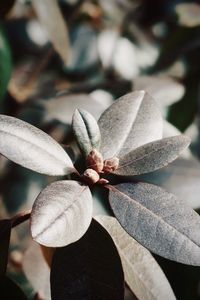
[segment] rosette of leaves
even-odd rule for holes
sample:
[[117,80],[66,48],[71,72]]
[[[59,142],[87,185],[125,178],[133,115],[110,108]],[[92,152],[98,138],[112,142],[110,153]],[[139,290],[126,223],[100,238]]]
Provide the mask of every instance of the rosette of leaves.
[[[59,258],[63,257],[67,267],[62,268],[71,275],[65,277],[65,282],[68,290],[72,289],[69,299],[73,299],[74,292],[81,297],[83,291],[80,286],[101,291],[102,285],[94,284],[89,287],[85,282],[89,278],[82,276],[82,283],[78,282],[78,269],[80,265],[82,274],[88,271],[90,279],[94,276],[96,268],[108,263],[100,244],[98,244],[98,237],[111,250],[106,254],[111,256],[116,254],[116,250],[111,246],[106,233],[96,221],[92,220],[92,192],[96,185],[108,191],[110,207],[119,223],[111,222],[116,229],[109,230],[110,234],[120,232],[119,225],[123,228],[130,238],[135,240],[151,251],[168,259],[186,264],[200,265],[200,218],[198,214],[173,195],[154,185],[142,182],[129,182],[128,177],[145,174],[160,169],[176,159],[180,152],[189,145],[189,139],[183,135],[174,136],[162,139],[162,117],[154,99],[144,91],[137,91],[119,98],[104,112],[97,123],[91,114],[84,110],[76,110],[73,116],[72,127],[77,143],[82,153],[82,161],[86,167],[83,171],[79,171],[79,165],[74,166],[68,155],[59,144],[42,131],[23,121],[4,115],[0,115],[0,152],[9,159],[25,167],[40,173],[55,176],[66,176],[68,177],[50,184],[38,195],[33,206],[30,219],[30,226],[33,239],[44,246],[53,247],[60,247],[55,252],[52,265],[52,291],[53,299],[64,299],[64,294],[55,292],[54,278],[60,269],[63,261]],[[112,287],[114,298],[121,299],[123,293],[116,281]],[[105,280],[104,287],[108,284],[107,279],[112,277],[111,272],[108,277],[103,277],[103,271],[97,281]],[[115,273],[119,272],[122,280],[121,269],[112,267]],[[119,184],[113,184],[113,175],[118,178]],[[70,262],[74,262],[74,270],[69,266]],[[145,299],[160,299],[153,296]],[[100,255],[93,255],[96,250]],[[118,259],[111,262],[118,264]],[[72,285],[73,278],[77,284]],[[106,298],[104,293],[105,299],[114,299],[110,297]],[[170,299],[174,299],[171,294]]]

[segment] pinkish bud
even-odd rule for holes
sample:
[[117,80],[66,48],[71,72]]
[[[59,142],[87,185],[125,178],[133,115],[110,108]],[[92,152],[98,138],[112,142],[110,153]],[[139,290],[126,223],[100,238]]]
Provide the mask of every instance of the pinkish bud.
[[95,170],[91,169],[86,169],[84,173],[83,172],[83,176],[85,180],[88,184],[92,185],[99,181],[100,178],[98,173]]
[[109,183],[110,182],[106,179],[102,178],[100,178],[98,182],[99,184],[104,185]]
[[113,172],[118,168],[119,164],[119,158],[115,157],[109,159],[107,159],[104,161],[104,165],[103,170],[105,173],[109,173]]
[[90,168],[94,170],[98,173],[100,173],[102,171],[103,167],[103,158],[101,154],[102,153],[100,153],[95,149],[93,149],[89,154],[86,159],[86,163],[88,168]]

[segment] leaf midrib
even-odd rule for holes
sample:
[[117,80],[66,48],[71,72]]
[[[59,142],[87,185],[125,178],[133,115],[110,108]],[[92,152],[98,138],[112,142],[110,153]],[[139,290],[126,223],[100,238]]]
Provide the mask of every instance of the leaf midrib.
[[[147,153],[142,156],[135,159],[127,162],[127,163],[124,164],[119,166],[116,171],[120,169],[128,166],[133,163],[141,160],[151,155],[152,154],[160,151],[167,147],[172,145],[172,142],[170,143],[166,146],[166,144],[164,147],[164,145],[161,147],[155,150],[151,151]],[[167,160],[164,164],[161,164],[164,166],[169,163],[168,162]],[[137,152],[140,147],[139,147],[134,150],[132,151],[135,152],[136,152],[137,149]],[[172,155],[171,156],[171,157],[176,156],[178,155],[176,154]],[[142,145],[141,148],[143,147]],[[129,155],[128,153],[127,155]],[[124,158],[125,160],[125,157]]]
[[[130,127],[128,130],[127,135],[126,133],[124,139],[120,139],[122,140],[121,144],[120,142],[118,148],[116,151],[114,155],[114,156],[118,156],[120,153],[122,148],[126,142],[134,125],[134,124],[136,121],[138,117],[138,113],[142,105],[144,100],[145,95],[146,94],[142,95],[140,102],[136,111],[134,120],[131,122]],[[132,104],[134,104],[133,102]]]
[[[57,221],[59,219],[65,214],[67,210],[71,208],[74,204],[75,203],[79,200],[79,196],[89,187],[85,186],[78,192],[76,193],[75,194],[72,201],[70,205],[68,206],[56,217],[40,232],[36,235],[35,234],[34,239],[36,239],[40,236],[47,230],[51,228]],[[73,199],[77,198],[76,199],[76,200]]]
[[[62,163],[62,166],[64,162],[63,161],[58,159],[57,156],[55,156],[45,148],[43,147],[38,146],[38,145],[33,143],[29,140],[26,140],[26,139],[19,136],[17,134],[11,133],[7,131],[1,130],[0,128],[0,133],[8,134],[12,136],[20,139],[28,144],[30,144],[30,145],[35,147],[36,148],[41,150],[45,153],[46,152],[49,156],[53,158],[59,162],[59,164]],[[67,164],[67,160],[69,160],[69,158],[67,154],[68,153],[64,153],[66,154],[66,166]],[[7,156],[3,154],[6,158]],[[59,144],[58,145],[59,147]],[[62,150],[62,147],[61,148]]]
[[157,215],[155,213],[144,206],[140,204],[140,203],[119,190],[113,186],[110,186],[109,184],[108,189],[113,190],[121,194],[130,201],[132,201],[136,203],[136,206],[138,206],[145,210],[150,214],[152,215],[157,219],[158,219],[167,226],[171,228],[173,231],[177,232],[185,238],[186,238],[195,245],[199,248],[200,248],[200,247],[193,239],[189,238],[186,234],[181,232],[170,224],[165,221],[164,219]]

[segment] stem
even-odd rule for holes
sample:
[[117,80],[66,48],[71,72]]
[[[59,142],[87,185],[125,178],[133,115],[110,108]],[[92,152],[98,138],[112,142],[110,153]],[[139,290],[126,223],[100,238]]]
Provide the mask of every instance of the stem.
[[11,217],[12,228],[13,228],[29,219],[31,214],[31,210],[26,210],[28,211],[24,211],[19,213],[12,218]]

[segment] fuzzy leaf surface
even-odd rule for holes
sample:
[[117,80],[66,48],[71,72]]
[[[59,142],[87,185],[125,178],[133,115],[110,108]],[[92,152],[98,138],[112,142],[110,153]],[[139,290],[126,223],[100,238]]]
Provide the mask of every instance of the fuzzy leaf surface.
[[179,153],[185,149],[189,145],[190,139],[183,135],[166,138],[153,142],[144,145],[130,152],[126,155],[120,159],[118,169],[114,172],[119,175],[138,175],[148,173],[154,171],[163,167],[167,165],[178,157]]
[[76,110],[73,116],[72,125],[73,131],[76,138],[76,140],[82,152],[86,155],[88,155],[92,149],[96,149],[98,150],[100,146],[101,136],[99,128],[97,123],[94,117],[88,112],[82,109],[77,109],[79,110]]
[[39,129],[27,123],[16,118],[4,115],[0,115],[0,153],[9,159],[22,166],[40,173],[48,175],[63,175],[75,172],[72,162],[68,155],[58,143],[48,135]]
[[44,1],[36,0],[32,0],[32,4],[41,23],[46,32],[47,32],[49,39],[52,43],[55,49],[58,53],[62,59],[65,64],[67,64],[69,56],[69,47],[68,32],[66,24],[64,20],[57,1],[53,0],[42,0]]
[[42,191],[37,198],[33,206],[31,217],[31,231],[33,239],[43,245],[51,247],[61,247],[74,242],[81,238],[88,228],[92,218],[92,196],[88,187],[78,182],[70,180],[65,181],[58,181],[51,184]]
[[185,205],[173,195],[156,186],[145,183],[124,183],[113,186],[108,186],[109,190],[109,198],[110,204],[117,219],[125,230],[140,243],[151,251],[163,257],[183,263],[193,265],[200,265],[200,218],[198,214],[189,207]]
[[122,267],[119,255],[112,239],[108,233],[99,223],[94,220],[92,220],[91,224],[85,235],[78,241],[68,246],[56,249],[55,253],[53,257],[51,272],[51,292],[52,300],[79,299],[111,299],[120,300],[124,299],[124,279]]
[[101,145],[101,152],[105,158],[110,158],[114,156],[121,157],[136,148],[149,142],[163,138],[162,137],[162,117],[156,103],[153,98],[143,91],[137,91],[123,96],[116,101],[103,113],[98,122],[102,138]]
[[113,239],[115,243],[121,258],[125,277],[125,279],[129,287],[140,300],[161,300],[159,299],[168,300],[174,300],[175,298],[174,294],[163,272],[158,264],[149,251],[141,245],[135,240],[124,230],[116,219],[112,217],[106,216],[97,216],[96,219],[106,229]]

